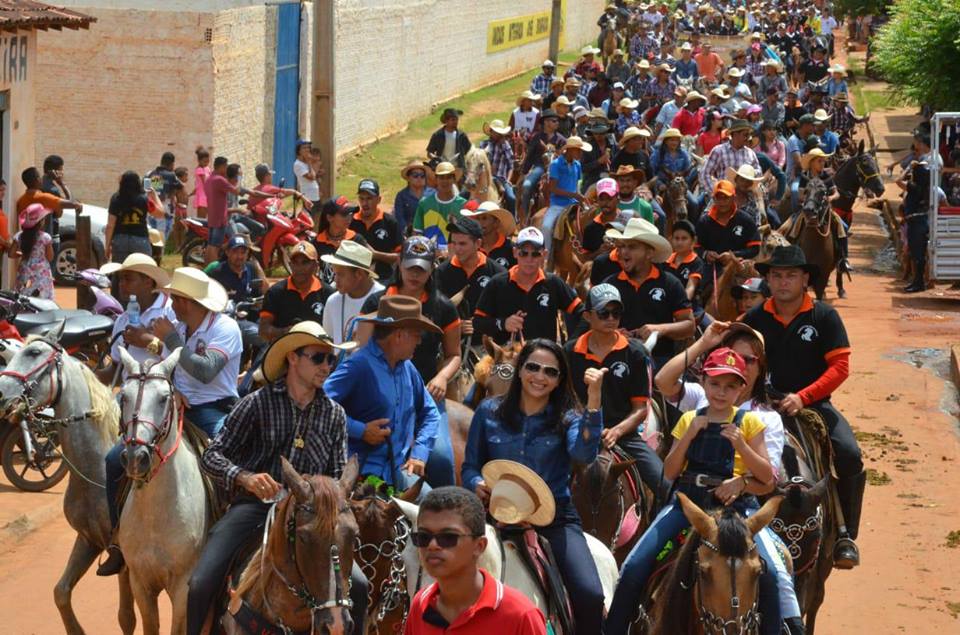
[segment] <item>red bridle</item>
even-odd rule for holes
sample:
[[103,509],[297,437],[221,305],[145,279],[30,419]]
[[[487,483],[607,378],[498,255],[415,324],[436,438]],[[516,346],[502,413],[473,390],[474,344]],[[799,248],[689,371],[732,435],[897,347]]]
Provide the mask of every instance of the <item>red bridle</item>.
[[[126,431],[123,436],[123,442],[125,446],[144,446],[157,455],[159,462],[143,480],[147,482],[154,477],[159,470],[177,450],[181,442],[183,429],[183,410],[176,407],[176,399],[172,382],[166,376],[142,373],[128,376],[127,382],[138,381],[137,395],[130,421],[122,421],[121,425]],[[170,390],[169,397],[159,424],[149,419],[141,418],[140,413],[145,385],[148,380],[158,380],[166,382]],[[163,453],[159,447],[168,436],[175,420],[177,424],[177,436],[174,445],[167,453]],[[136,437],[136,428],[140,423],[154,430],[155,434],[152,441],[145,441]]]

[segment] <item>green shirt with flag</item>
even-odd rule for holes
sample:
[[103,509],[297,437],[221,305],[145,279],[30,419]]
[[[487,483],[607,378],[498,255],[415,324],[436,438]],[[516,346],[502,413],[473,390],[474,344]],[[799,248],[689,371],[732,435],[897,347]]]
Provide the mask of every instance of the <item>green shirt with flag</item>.
[[435,193],[421,199],[416,210],[413,221],[413,228],[422,232],[427,238],[434,239],[439,247],[444,247],[447,243],[448,236],[446,227],[450,217],[461,218],[460,213],[468,201],[460,196],[456,196],[451,200],[444,202],[440,201]]

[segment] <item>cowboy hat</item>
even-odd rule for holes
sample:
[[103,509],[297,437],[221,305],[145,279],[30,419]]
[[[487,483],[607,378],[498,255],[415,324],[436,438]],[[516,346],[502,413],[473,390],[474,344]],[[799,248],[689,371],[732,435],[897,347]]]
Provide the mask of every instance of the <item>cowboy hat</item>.
[[423,315],[421,302],[415,298],[399,295],[382,295],[379,301],[377,313],[373,314],[359,315],[358,320],[386,326],[401,328],[417,328],[441,334],[443,330]]
[[554,101],[554,105],[563,105],[568,107],[573,105],[575,103],[570,101],[566,95],[561,95]]
[[141,253],[134,253],[127,256],[122,263],[111,262],[105,264],[100,268],[100,272],[106,275],[109,275],[119,271],[132,271],[146,276],[154,280],[158,288],[164,287],[170,283],[170,277],[162,268],[158,266],[152,257]]
[[439,163],[436,167],[435,172],[437,176],[454,174],[456,173],[456,169],[452,163],[444,161]]
[[726,168],[725,179],[735,183],[736,176],[749,181],[755,184],[763,180],[763,176],[762,173],[758,173],[751,164],[742,164],[738,169],[734,169],[732,166]]
[[596,107],[591,109],[588,113],[589,117],[593,119],[603,120],[603,122],[609,122],[606,111],[600,107]]
[[517,524],[525,522],[535,526],[546,526],[552,522],[556,514],[555,500],[549,487],[538,473],[523,464],[507,460],[494,460],[485,464],[482,469],[482,475],[486,484],[491,489],[489,511],[496,520],[508,524]]
[[688,50],[692,52],[693,48],[692,44],[688,41],[689,42],[685,42],[681,45],[680,50],[683,51]]
[[656,226],[642,218],[636,217],[629,220],[623,232],[612,228],[605,231],[605,238],[611,239],[615,241],[639,241],[655,249],[653,258],[654,262],[664,262],[672,253],[672,245],[667,239],[660,235]]
[[485,214],[496,217],[500,222],[500,232],[505,236],[510,236],[517,227],[517,223],[512,214],[492,201],[484,201],[476,210],[460,209],[460,215],[468,218]]
[[678,138],[682,139],[683,136],[679,129],[675,128],[669,128],[664,131],[661,137],[662,141],[671,138]]
[[592,149],[592,145],[584,141],[578,136],[571,136],[563,147],[562,151],[564,152],[569,149],[580,149],[585,152],[590,152]]
[[525,90],[516,100],[516,105],[520,105],[523,100],[530,100],[536,102],[540,100],[541,96],[529,90]]
[[639,105],[639,101],[625,97],[619,101],[618,107],[622,109],[624,108],[629,109],[636,109]]
[[707,100],[705,96],[695,90],[690,90],[686,96],[685,103],[689,103],[693,101],[699,100],[705,103]]
[[356,242],[349,240],[343,240],[334,254],[329,254],[321,256],[322,261],[329,264],[349,267],[365,271],[374,279],[379,278],[372,267],[372,253],[370,249]]
[[650,64],[648,60],[644,59],[642,59],[642,60],[636,63],[635,66],[642,69],[648,69],[650,68]]
[[210,278],[202,271],[193,267],[181,267],[175,269],[171,281],[162,288],[167,294],[179,296],[195,301],[210,311],[216,313],[222,312],[228,303],[228,296],[226,291],[220,283]]
[[755,268],[761,275],[766,276],[770,269],[775,268],[800,268],[809,274],[811,284],[819,274],[819,267],[811,263],[807,263],[805,255],[802,249],[797,245],[784,245],[775,247],[768,261],[755,263]]
[[816,110],[813,115],[815,122],[820,123],[824,123],[831,120],[831,115],[826,112],[826,110],[821,108]]
[[846,92],[838,92],[832,97],[833,101],[838,102],[848,102],[849,100],[848,96]]
[[673,70],[669,64],[665,63],[660,64],[656,66],[656,71],[659,72],[672,72],[672,69]]
[[404,167],[400,172],[401,178],[406,179],[410,171],[417,169],[423,169],[428,180],[433,176],[433,170],[423,162],[418,160],[413,160]]
[[52,213],[51,209],[45,208],[41,203],[34,203],[24,208],[19,214],[18,220],[21,228],[26,229],[31,229],[40,223],[44,218]]
[[483,132],[489,136],[492,132],[501,135],[507,135],[512,131],[511,126],[504,124],[503,120],[495,119],[487,123],[483,123]]
[[337,350],[353,350],[357,346],[356,342],[349,341],[339,345],[335,344],[319,323],[312,321],[304,321],[296,324],[285,334],[274,341],[267,350],[262,365],[264,380],[272,383],[282,376],[287,363],[286,358],[287,354],[308,346],[318,346],[327,347]]
[[726,100],[730,98],[730,95],[726,91],[726,85],[721,85],[711,90],[711,94],[721,99]]
[[733,66],[727,72],[727,77],[739,78],[743,77],[744,73],[739,67]]
[[826,153],[820,147],[815,147],[803,155],[801,159],[801,166],[804,170],[808,169],[810,161],[815,158],[823,158],[825,159],[833,156],[833,153]]
[[149,226],[148,231],[148,238],[150,242],[152,247],[157,247],[164,248],[164,238],[162,232],[155,228]]
[[645,174],[644,170],[642,168],[636,167],[630,164],[620,164],[616,171],[609,174],[612,178],[631,176],[636,176],[639,172],[641,180]]
[[829,67],[828,72],[833,73],[837,73],[846,74],[846,68],[841,64],[837,63]]
[[581,55],[594,55],[601,52],[601,50],[592,46],[588,44],[581,49]]
[[621,138],[621,145],[625,144],[628,141],[633,138],[648,138],[652,136],[648,129],[639,128],[635,126],[629,126],[624,132]]
[[624,51],[622,49],[616,48],[613,53],[613,57],[622,56],[624,55]]

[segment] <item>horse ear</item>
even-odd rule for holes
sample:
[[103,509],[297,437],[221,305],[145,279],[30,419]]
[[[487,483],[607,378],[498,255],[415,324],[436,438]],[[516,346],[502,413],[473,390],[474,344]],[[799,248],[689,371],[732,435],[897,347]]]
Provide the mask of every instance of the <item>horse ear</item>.
[[695,503],[688,498],[685,494],[678,492],[677,496],[681,504],[682,510],[687,519],[698,533],[702,536],[710,536],[716,532],[716,523],[714,519],[705,512]]
[[159,365],[159,369],[165,377],[170,377],[177,365],[182,352],[182,348],[178,347],[163,360]]
[[298,502],[303,503],[307,503],[312,501],[312,494],[309,484],[296,470],[285,457],[281,457],[282,481]]
[[65,320],[61,319],[53,324],[43,335],[44,340],[53,345],[57,345],[62,337],[65,326]]
[[466,291],[468,290],[469,286],[465,286],[461,291],[455,294],[449,298],[452,303],[455,307],[459,307],[465,296]]
[[827,474],[808,491],[808,495],[815,503],[820,503],[826,495],[830,480],[830,475]]
[[502,358],[502,349],[493,339],[486,335],[483,335],[482,342],[483,340],[483,345],[488,354],[496,360]]
[[746,523],[751,535],[755,535],[769,523],[776,515],[784,498],[785,497],[781,495],[770,497],[760,510],[746,520]]
[[857,154],[863,154],[865,145],[865,143],[863,139],[859,141]]
[[348,498],[355,488],[359,475],[360,470],[357,456],[353,455],[348,461],[343,471],[339,480],[339,484],[343,492]]
[[769,234],[771,230],[771,228],[769,224],[764,224],[757,228],[761,236],[765,236]]
[[420,478],[413,485],[398,496],[396,498],[405,502],[411,503],[415,503],[419,496],[422,490],[424,479]]
[[128,376],[140,374],[140,363],[130,355],[125,347],[119,347],[120,354],[122,363],[125,371]]

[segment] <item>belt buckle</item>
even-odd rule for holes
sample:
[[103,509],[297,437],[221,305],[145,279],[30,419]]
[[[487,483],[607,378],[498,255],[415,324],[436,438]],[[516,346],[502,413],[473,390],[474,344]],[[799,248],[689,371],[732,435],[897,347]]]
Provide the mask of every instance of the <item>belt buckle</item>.
[[700,473],[695,476],[695,486],[702,488],[706,488],[709,486],[706,482],[708,475]]

